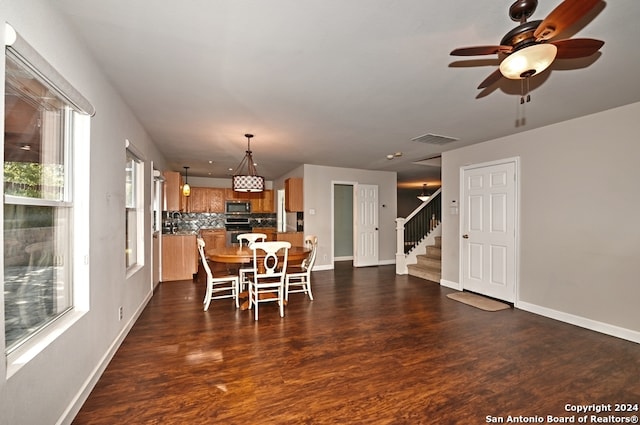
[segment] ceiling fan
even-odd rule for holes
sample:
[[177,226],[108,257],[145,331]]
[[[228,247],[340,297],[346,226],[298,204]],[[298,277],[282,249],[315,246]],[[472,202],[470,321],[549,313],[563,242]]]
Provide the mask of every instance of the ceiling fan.
[[[559,34],[574,24],[599,4],[602,0],[565,0],[558,6],[543,20],[526,21],[534,12],[538,4],[538,0],[517,0],[509,7],[509,15],[512,20],[521,23],[503,37],[499,45],[490,45],[458,48],[449,53],[454,56],[471,56],[496,54],[505,56],[501,62],[498,69],[481,82],[477,89],[482,89],[488,87],[503,77],[516,80],[520,78],[522,91],[521,103],[524,103],[525,93],[529,102],[528,90],[529,78],[545,70],[556,59],[569,59],[587,57],[595,53],[604,45],[604,41],[587,38],[552,40]],[[525,80],[527,87],[525,91]]]

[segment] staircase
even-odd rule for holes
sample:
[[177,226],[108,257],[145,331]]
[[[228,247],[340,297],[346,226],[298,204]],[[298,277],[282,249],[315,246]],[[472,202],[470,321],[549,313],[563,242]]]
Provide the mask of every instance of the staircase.
[[415,264],[408,264],[407,267],[408,274],[417,277],[438,283],[440,283],[441,275],[441,236],[436,236],[434,245],[426,246],[426,253],[416,255],[417,263]]
[[398,217],[396,221],[396,275],[408,274],[440,284],[441,276],[441,189],[437,189],[430,198],[419,206],[406,218]]

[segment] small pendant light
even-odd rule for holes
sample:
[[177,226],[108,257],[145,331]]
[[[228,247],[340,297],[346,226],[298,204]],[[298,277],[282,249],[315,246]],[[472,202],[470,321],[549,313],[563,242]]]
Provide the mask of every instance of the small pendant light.
[[188,183],[188,169],[191,167],[186,166],[182,167],[185,169],[185,184],[183,185],[182,192],[185,197],[189,197],[191,192],[191,189]]

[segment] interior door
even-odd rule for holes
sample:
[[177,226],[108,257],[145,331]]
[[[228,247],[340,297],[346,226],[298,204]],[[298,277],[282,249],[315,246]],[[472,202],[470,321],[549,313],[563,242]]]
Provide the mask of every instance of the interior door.
[[515,301],[516,267],[516,173],[517,162],[515,159],[497,163],[464,167],[461,172],[462,191],[461,202],[462,215],[461,220],[461,272],[463,288],[475,292],[510,302]]
[[355,188],[355,215],[354,231],[355,235],[354,242],[354,267],[377,266],[379,254],[378,245],[378,185],[370,185],[358,184]]

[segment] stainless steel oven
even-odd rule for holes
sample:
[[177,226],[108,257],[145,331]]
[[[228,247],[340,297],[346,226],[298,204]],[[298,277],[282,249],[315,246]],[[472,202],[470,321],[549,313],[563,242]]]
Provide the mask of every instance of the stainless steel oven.
[[227,217],[225,221],[226,235],[226,245],[229,246],[239,244],[237,237],[240,234],[247,233],[251,232],[252,228],[248,217]]
[[251,201],[241,201],[226,201],[225,206],[225,210],[226,214],[247,214],[251,213]]

